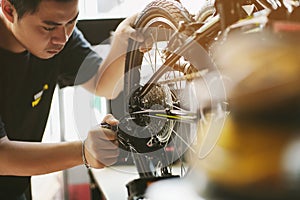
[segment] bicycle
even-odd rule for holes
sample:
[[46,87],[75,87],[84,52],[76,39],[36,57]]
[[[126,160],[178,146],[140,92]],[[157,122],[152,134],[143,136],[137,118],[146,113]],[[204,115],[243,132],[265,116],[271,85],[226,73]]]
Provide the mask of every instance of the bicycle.
[[[124,106],[117,132],[121,148],[131,153],[135,165],[141,177],[127,184],[129,199],[145,199],[144,193],[148,185],[157,180],[181,177],[190,170],[185,167],[190,154],[194,155],[190,157],[202,159],[207,156],[217,141],[225,119],[229,112],[223,78],[218,73],[218,68],[214,62],[211,49],[215,43],[224,41],[231,32],[238,31],[242,33],[257,32],[266,28],[270,21],[268,17],[270,11],[278,9],[278,1],[245,0],[241,1],[235,0],[229,2],[219,1],[207,1],[205,6],[201,8],[196,16],[191,15],[179,1],[156,0],[149,4],[141,13],[135,24],[135,28],[140,29],[146,37],[152,41],[145,41],[144,51],[139,48],[141,44],[129,40],[124,82]],[[203,123],[207,124],[214,123],[214,127],[199,138],[198,131]],[[179,164],[183,172],[173,175],[172,170],[172,164]],[[205,85],[202,91],[205,95],[201,96],[195,86]],[[248,14],[243,9],[244,4],[251,7]]]

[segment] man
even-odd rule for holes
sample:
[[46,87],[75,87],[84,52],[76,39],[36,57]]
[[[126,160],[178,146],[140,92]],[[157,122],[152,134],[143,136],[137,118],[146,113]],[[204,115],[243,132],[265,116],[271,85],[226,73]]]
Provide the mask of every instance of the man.
[[[101,168],[114,163],[118,155],[118,150],[115,133],[110,130],[97,127],[89,132],[85,142],[78,141],[53,144],[40,144],[48,116],[53,92],[57,83],[61,87],[76,85],[81,85],[95,94],[109,98],[117,96],[116,85],[123,72],[128,37],[142,42],[143,38],[129,25],[135,20],[135,16],[129,17],[120,24],[116,30],[111,46],[111,51],[103,62],[92,49],[81,33],[75,27],[78,14],[78,0],[0,0],[1,4],[0,21],[0,153],[0,199],[24,199],[24,192],[30,183],[30,176],[52,172],[83,164],[89,165],[95,168]],[[102,120],[114,126],[118,121],[109,114]]]

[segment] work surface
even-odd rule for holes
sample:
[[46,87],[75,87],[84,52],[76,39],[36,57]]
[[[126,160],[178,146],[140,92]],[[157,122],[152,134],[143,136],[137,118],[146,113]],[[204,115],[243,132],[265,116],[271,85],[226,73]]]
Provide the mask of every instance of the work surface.
[[[128,195],[127,192],[126,184],[135,179],[139,178],[139,176],[134,165],[122,165],[120,166],[115,166],[109,167],[102,169],[92,169],[92,172],[97,182],[107,199],[108,200],[127,200]],[[174,166],[172,169],[175,174],[179,174],[180,167]]]
[[102,169],[92,169],[92,172],[96,180],[96,181],[102,190],[104,194],[108,200],[126,200],[127,198],[127,193],[126,184],[131,181],[139,177],[137,172],[135,166],[131,165],[127,165],[123,166],[115,166],[109,167]]

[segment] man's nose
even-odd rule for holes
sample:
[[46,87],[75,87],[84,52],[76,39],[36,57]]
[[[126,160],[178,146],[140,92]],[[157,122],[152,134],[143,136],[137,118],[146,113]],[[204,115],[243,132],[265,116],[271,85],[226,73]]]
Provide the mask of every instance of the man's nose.
[[67,42],[69,37],[67,33],[66,28],[62,26],[63,27],[57,27],[53,32],[52,38],[51,41],[53,44],[62,45],[63,45]]

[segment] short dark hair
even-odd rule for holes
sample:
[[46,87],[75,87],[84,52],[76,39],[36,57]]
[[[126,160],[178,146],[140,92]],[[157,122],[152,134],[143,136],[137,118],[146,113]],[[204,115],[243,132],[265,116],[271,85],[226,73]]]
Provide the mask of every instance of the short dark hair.
[[[8,0],[15,8],[18,15],[18,19],[21,19],[26,13],[32,14],[36,12],[38,8],[40,3],[46,0]],[[74,0],[52,0],[54,1],[65,2],[72,1]]]

